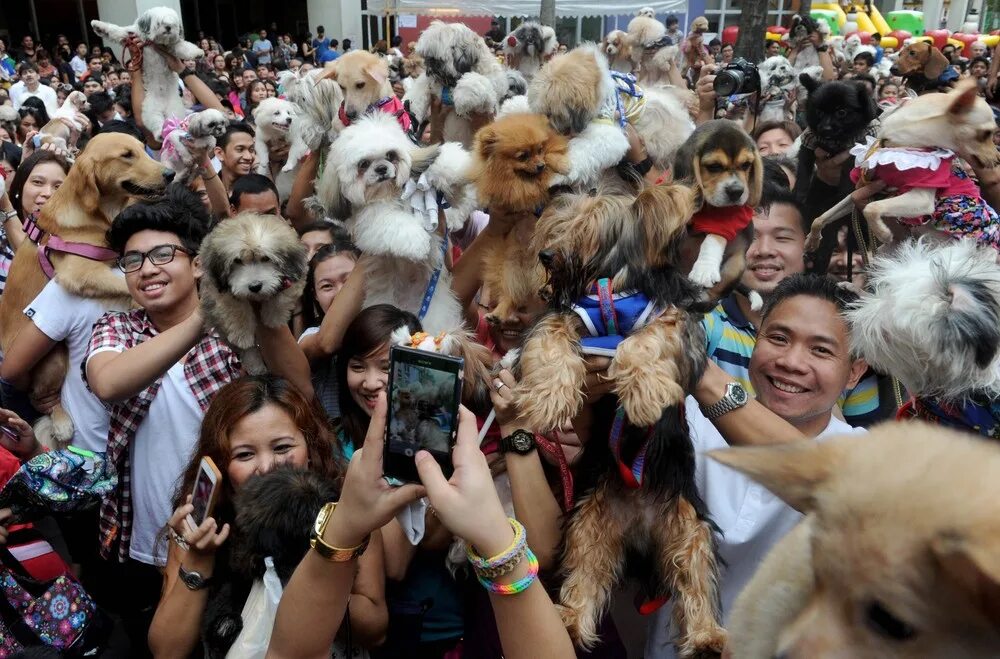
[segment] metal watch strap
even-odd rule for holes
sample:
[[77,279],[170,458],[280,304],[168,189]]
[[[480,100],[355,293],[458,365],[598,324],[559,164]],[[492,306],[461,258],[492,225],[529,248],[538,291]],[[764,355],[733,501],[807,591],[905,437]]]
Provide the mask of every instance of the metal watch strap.
[[332,562],[344,562],[352,560],[362,555],[367,548],[370,540],[370,535],[358,546],[351,548],[340,548],[334,547],[326,542],[322,538],[333,512],[336,507],[337,503],[327,503],[321,509],[316,519],[310,538],[310,548],[326,560]]
[[726,387],[726,393],[718,402],[702,409],[703,413],[707,419],[712,420],[716,419],[728,413],[743,407],[748,401],[749,397],[745,389],[737,382],[729,382]]
[[178,568],[178,574],[181,581],[185,587],[192,591],[198,591],[209,587],[213,581],[213,577],[203,577],[198,571],[188,571],[181,564]]

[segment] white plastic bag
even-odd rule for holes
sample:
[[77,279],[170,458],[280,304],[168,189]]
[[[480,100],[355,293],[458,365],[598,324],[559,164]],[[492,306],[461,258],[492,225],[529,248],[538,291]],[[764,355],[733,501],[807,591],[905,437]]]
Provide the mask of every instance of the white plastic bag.
[[274,568],[273,558],[266,556],[264,577],[255,581],[249,594],[242,612],[243,628],[227,654],[227,659],[264,659],[269,643],[278,606],[283,590],[280,580]]

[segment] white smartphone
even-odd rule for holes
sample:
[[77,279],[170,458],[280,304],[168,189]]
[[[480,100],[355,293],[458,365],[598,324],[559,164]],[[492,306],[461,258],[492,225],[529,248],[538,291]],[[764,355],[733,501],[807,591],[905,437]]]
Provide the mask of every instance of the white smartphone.
[[194,530],[199,526],[212,514],[217,497],[218,489],[222,479],[221,473],[211,458],[206,456],[201,459],[199,470],[194,485],[192,496],[193,511],[187,518],[187,522]]

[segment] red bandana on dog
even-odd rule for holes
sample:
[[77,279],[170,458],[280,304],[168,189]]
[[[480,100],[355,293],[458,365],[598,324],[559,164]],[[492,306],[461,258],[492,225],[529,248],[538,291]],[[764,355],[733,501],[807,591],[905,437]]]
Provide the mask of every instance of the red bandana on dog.
[[[366,113],[374,110],[378,110],[393,115],[404,131],[409,132],[411,128],[411,120],[402,103],[396,96],[389,96],[371,105],[367,108]],[[351,121],[346,114],[344,103],[342,103],[339,109],[338,115],[341,122],[344,126],[349,126]]]
[[717,235],[724,238],[728,241],[732,241],[736,235],[750,224],[753,213],[752,207],[743,206],[714,207],[704,203],[702,208],[693,215],[691,221],[691,228],[694,233]]

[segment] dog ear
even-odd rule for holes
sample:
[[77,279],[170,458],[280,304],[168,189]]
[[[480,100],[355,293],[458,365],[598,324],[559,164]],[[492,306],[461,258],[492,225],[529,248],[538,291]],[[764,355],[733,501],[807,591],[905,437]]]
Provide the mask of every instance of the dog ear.
[[151,18],[148,14],[144,14],[140,16],[136,22],[136,27],[140,34],[144,35],[149,34],[151,26]]
[[639,193],[632,205],[633,211],[643,234],[642,241],[645,262],[655,267],[662,265],[664,260],[673,261],[680,255],[670,247],[679,247],[681,237],[685,235],[687,225],[693,212],[694,204],[694,194],[689,187],[679,184],[651,186]]
[[799,77],[800,82],[807,90],[811,94],[819,87],[821,83],[816,80],[811,76],[807,74],[803,73]]
[[929,80],[935,80],[941,76],[945,70],[950,64],[949,60],[934,46],[930,46],[929,51],[928,60],[923,69],[924,76]]
[[383,85],[387,79],[387,65],[384,60],[380,60],[379,64],[367,67],[365,70],[366,74],[368,75],[380,85]]
[[869,93],[866,86],[862,83],[855,83],[856,92],[856,96],[859,107],[863,108],[868,123],[878,115],[878,109],[874,97]]
[[949,95],[951,98],[948,110],[949,114],[958,116],[965,115],[973,109],[978,95],[978,87],[974,79],[967,78],[960,81]]
[[818,443],[812,440],[802,441],[777,446],[733,448],[709,451],[708,455],[717,461],[742,473],[763,485],[793,508],[801,512],[809,512],[816,504],[816,489],[831,477],[849,449],[852,441],[846,440]]
[[748,178],[749,193],[747,205],[752,208],[756,208],[760,203],[762,193],[764,173],[764,168],[762,159],[760,154],[755,146],[753,150],[755,157]]
[[943,532],[931,541],[931,551],[946,576],[947,581],[967,593],[969,604],[978,609],[994,625],[1000,625],[1000,553],[996,552],[1000,544],[1000,535],[994,530],[983,529],[973,537],[968,537],[955,532]]
[[499,137],[492,124],[488,124],[475,133],[474,151],[480,155],[483,159],[487,159],[493,155]]
[[338,71],[337,61],[335,59],[334,61],[326,64],[323,70],[323,74],[318,77],[315,84],[317,85],[324,80],[330,80],[337,81]]
[[695,208],[698,209],[704,204],[704,191],[701,171],[700,158],[700,154],[695,154],[692,163],[692,173],[696,186],[695,191]]
[[95,159],[91,158],[78,159],[71,169],[70,176],[75,172],[83,178],[76,186],[77,192],[75,196],[76,201],[88,214],[100,214],[100,208],[101,192],[98,185]]

